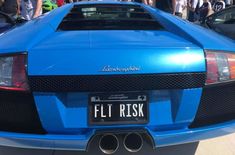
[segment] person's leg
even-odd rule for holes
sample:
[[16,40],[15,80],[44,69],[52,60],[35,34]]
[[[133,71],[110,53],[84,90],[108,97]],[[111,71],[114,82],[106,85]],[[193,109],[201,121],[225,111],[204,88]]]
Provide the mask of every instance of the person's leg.
[[147,0],[149,1],[149,5],[153,7],[156,7],[156,0]]
[[179,12],[176,12],[175,15],[182,18],[183,16],[183,14]]
[[1,10],[4,3],[4,0],[0,0],[0,10]]
[[193,11],[189,11],[188,17],[188,21],[193,22],[195,21],[194,16],[194,12]]

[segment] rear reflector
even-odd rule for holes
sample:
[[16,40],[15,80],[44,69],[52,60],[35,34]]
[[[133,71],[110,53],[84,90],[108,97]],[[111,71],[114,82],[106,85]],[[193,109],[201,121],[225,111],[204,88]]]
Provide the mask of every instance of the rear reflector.
[[206,51],[207,69],[207,78],[206,83],[209,84],[221,82],[223,82],[235,79],[235,54],[223,52],[221,51]]
[[26,72],[26,55],[24,54],[17,54],[19,55],[5,56],[0,57],[0,89],[9,90],[21,91],[25,91],[29,89],[27,81]]

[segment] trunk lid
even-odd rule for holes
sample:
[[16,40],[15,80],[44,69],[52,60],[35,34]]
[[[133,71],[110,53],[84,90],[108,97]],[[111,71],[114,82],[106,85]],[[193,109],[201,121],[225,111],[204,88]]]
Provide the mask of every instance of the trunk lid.
[[129,31],[80,31],[58,32],[49,37],[45,40],[42,41],[31,49],[28,54],[28,71],[29,75],[84,75],[117,74],[139,74],[162,73],[202,72],[205,72],[205,62],[204,53],[202,49],[188,41],[167,31]]

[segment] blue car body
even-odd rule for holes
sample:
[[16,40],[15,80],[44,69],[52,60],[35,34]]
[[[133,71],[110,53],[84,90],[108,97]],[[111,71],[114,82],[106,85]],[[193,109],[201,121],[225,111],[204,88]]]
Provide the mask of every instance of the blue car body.
[[[134,130],[138,129],[146,131],[152,140],[154,148],[165,146],[192,142],[223,135],[231,133],[235,131],[235,117],[221,121],[202,125],[192,125],[196,119],[199,111],[205,85],[205,76],[207,69],[205,55],[205,50],[226,51],[235,52],[235,44],[230,40],[218,34],[180,19],[169,14],[141,4],[125,2],[79,2],[81,3],[69,4],[55,10],[48,14],[28,22],[0,36],[0,55],[23,53],[27,53],[27,73],[30,83],[31,92],[39,121],[44,132],[41,134],[34,132],[30,127],[30,132],[20,132],[12,130],[2,130],[0,133],[0,145],[27,148],[78,150],[86,150],[89,143],[96,134],[98,132],[113,130],[117,131]],[[90,81],[86,84],[91,87],[78,91],[74,90],[67,85],[70,81],[63,80],[65,76],[73,79],[75,77],[97,77],[95,78],[90,78],[94,80],[98,79],[103,80],[101,76],[108,76],[116,78],[121,75],[130,76],[135,75],[140,76],[149,74],[160,75],[167,75],[165,74],[190,76],[193,82],[193,77],[202,75],[201,81],[197,82],[203,84],[195,86],[190,86],[191,82],[182,87],[174,79],[170,86],[161,85],[159,88],[153,89],[149,84],[149,89],[135,89],[135,87],[124,90],[117,85],[118,90],[130,92],[143,91],[149,95],[149,114],[148,123],[140,124],[122,124],[94,125],[89,123],[89,102],[90,88],[94,93],[93,87],[88,83],[97,84]],[[59,31],[58,27],[63,19],[75,5],[87,5],[85,4],[94,5],[100,4],[119,5],[138,5],[145,9],[157,19],[165,29],[159,30],[99,30]],[[109,85],[102,85],[98,82],[97,86],[104,86],[97,88],[97,92],[106,92],[106,87],[109,92],[115,92],[114,87],[109,91]],[[129,72],[121,69],[136,66],[140,69]],[[116,68],[120,67],[121,71],[106,71],[105,67],[112,68]],[[130,81],[131,84],[139,84],[134,81]],[[77,87],[87,87],[82,84]],[[47,91],[43,90],[48,86]]]

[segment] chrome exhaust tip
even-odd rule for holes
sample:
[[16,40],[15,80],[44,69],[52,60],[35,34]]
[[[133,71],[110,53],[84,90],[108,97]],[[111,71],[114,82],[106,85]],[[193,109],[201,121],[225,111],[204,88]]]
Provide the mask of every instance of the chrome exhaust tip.
[[113,154],[118,150],[119,146],[119,142],[117,136],[116,136],[113,134],[106,134],[104,135],[100,138],[99,145],[100,150],[105,154]]
[[137,133],[130,133],[126,135],[123,142],[124,144],[125,149],[130,152],[135,153],[141,150],[143,146],[143,139],[141,135]]

